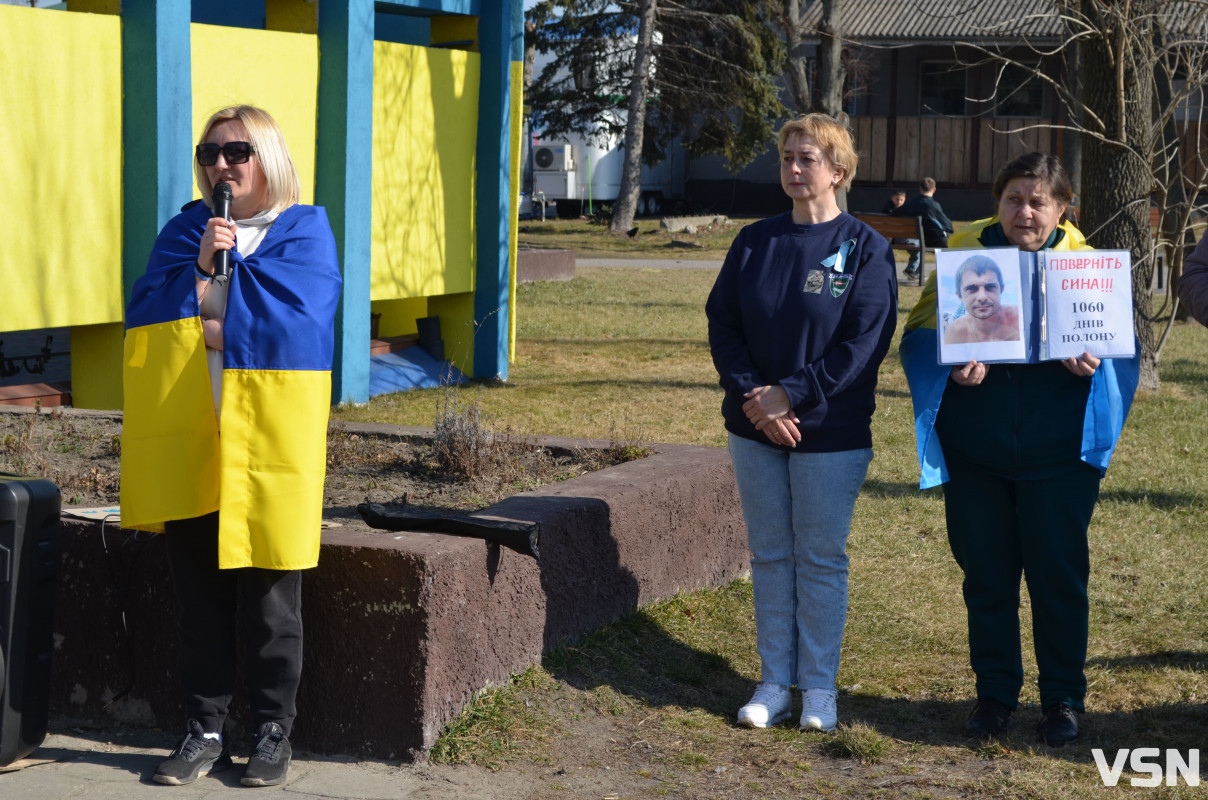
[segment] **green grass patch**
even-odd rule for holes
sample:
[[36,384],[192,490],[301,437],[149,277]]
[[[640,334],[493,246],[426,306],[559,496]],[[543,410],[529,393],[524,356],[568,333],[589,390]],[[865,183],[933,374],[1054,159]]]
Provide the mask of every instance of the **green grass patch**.
[[[1090,531],[1092,568],[1087,707],[1084,744],[1055,751],[1034,742],[1039,715],[1027,593],[1021,609],[1025,682],[1015,726],[990,753],[963,739],[962,728],[974,698],[960,575],[948,548],[941,491],[918,492],[912,408],[895,346],[881,368],[873,430],[876,454],[856,508],[850,540],[850,606],[839,681],[842,736],[808,738],[790,724],[754,733],[734,726],[734,715],[758,679],[751,587],[747,580],[662,601],[550,653],[528,679],[483,695],[441,739],[432,759],[495,765],[548,752],[551,732],[593,715],[632,729],[630,738],[650,748],[648,768],[694,774],[737,764],[748,787],[779,796],[793,796],[794,779],[816,795],[836,780],[834,739],[860,771],[875,760],[881,779],[844,778],[835,796],[968,796],[1095,798],[1104,791],[1089,748],[1202,748],[1208,702],[1208,554],[1202,542],[1208,523],[1208,329],[1179,322],[1163,353],[1161,390],[1138,395],[1106,480]],[[572,282],[519,286],[518,355],[506,384],[470,388],[497,431],[724,447],[717,379],[708,352],[703,305],[715,274],[712,270],[580,269]],[[440,391],[378,397],[365,407],[337,409],[335,417],[431,426]],[[919,297],[918,287],[901,286],[899,324]],[[1165,787],[1144,796],[1192,796]]]
[[551,249],[573,249],[580,258],[638,258],[696,260],[723,260],[733,238],[741,227],[754,220],[747,218],[738,218],[722,224],[700,225],[694,233],[684,231],[673,234],[661,227],[659,220],[636,220],[635,227],[639,230],[635,236],[610,233],[606,222],[601,224],[586,220],[523,220],[519,223],[518,242],[520,248]]

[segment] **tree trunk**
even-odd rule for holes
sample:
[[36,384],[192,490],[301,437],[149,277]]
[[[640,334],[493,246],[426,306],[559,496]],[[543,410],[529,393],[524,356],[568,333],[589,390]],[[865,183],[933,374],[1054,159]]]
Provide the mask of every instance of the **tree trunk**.
[[813,107],[810,86],[807,51],[807,47],[803,42],[799,4],[798,0],[785,0],[783,23],[787,55],[785,69],[785,76],[794,107],[798,114],[807,114]]
[[1082,229],[1096,249],[1127,249],[1132,253],[1135,327],[1141,350],[1140,388],[1158,389],[1157,353],[1152,316],[1153,300],[1151,286],[1154,268],[1150,247],[1149,198],[1153,185],[1147,137],[1153,99],[1152,77],[1153,49],[1147,16],[1154,11],[1154,0],[1082,0],[1082,13],[1093,22],[1099,36],[1082,51],[1086,108],[1101,120],[1101,138],[1089,135],[1082,138],[1083,202]]
[[532,84],[535,65],[536,47],[535,24],[529,19],[525,24],[525,42],[522,85],[526,97]]
[[823,0],[823,14],[820,25],[819,64],[817,80],[820,97],[820,106],[824,112],[834,117],[843,112],[843,93],[845,78],[845,68],[842,57],[843,46],[842,37],[842,11],[844,4],[843,0]]
[[657,0],[639,0],[639,29],[634,58],[634,72],[631,80],[624,148],[621,183],[609,230],[614,233],[626,232],[632,227],[641,190],[641,161],[648,92],[652,59],[651,51]]
[[[850,127],[850,121],[843,109],[843,100],[846,71],[842,56],[843,49],[842,36],[842,18],[843,0],[823,0],[823,14],[820,25],[819,64],[817,83],[820,95],[821,110],[840,121],[846,127]],[[848,207],[845,188],[839,187],[836,193],[836,200],[840,209],[846,211]]]
[[[1063,161],[1071,180],[1074,202],[1078,206],[1082,206],[1082,154],[1081,133],[1083,116],[1080,105],[1071,104],[1068,110],[1069,115],[1068,126],[1062,133],[1064,154]],[[1083,97],[1081,72],[1082,68],[1081,46],[1077,40],[1071,40],[1062,50],[1065,68],[1066,87],[1074,97]],[[1066,31],[1067,40],[1072,39],[1073,27],[1067,24]]]

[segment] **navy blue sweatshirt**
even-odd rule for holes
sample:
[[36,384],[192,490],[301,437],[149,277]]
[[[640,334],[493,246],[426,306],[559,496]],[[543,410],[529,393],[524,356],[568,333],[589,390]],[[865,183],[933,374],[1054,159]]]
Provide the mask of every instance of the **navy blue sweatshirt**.
[[[739,436],[771,445],[765,434],[756,430],[742,410],[745,393],[759,386],[780,384],[800,421],[801,439],[794,449],[798,452],[833,452],[871,447],[870,427],[878,369],[890,345],[896,325],[896,269],[888,241],[846,212],[826,224],[797,225],[787,213],[747,225],[734,240],[706,304],[710,348],[725,394],[722,409],[726,429]],[[824,262],[843,249],[848,250],[839,270]]]

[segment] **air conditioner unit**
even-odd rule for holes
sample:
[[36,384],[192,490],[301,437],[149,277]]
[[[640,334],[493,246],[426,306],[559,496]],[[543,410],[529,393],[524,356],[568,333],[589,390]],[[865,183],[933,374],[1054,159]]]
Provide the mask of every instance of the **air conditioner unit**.
[[551,171],[565,171],[574,169],[572,149],[570,144],[535,145],[533,153],[534,168],[538,170]]

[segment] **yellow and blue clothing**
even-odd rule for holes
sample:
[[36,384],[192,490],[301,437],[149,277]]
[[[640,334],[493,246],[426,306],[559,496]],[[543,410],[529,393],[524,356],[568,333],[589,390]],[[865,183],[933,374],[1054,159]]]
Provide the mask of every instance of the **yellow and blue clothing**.
[[[1081,712],[1086,689],[1084,669],[1088,635],[1089,524],[1098,495],[1100,479],[1110,460],[1138,382],[1139,359],[1103,359],[1092,378],[1074,375],[1058,362],[1032,364],[990,364],[980,385],[965,387],[949,380],[951,367],[937,362],[936,277],[933,273],[907,322],[900,353],[914,403],[922,489],[943,483],[949,545],[964,575],[962,591],[968,614],[970,662],[977,679],[976,694],[1015,709],[1024,680],[1019,629],[1020,579],[1026,578],[1033,609],[1033,627],[1042,709],[1063,704]],[[997,218],[978,221],[949,240],[954,249],[1010,245]],[[1044,249],[1065,250],[1088,249],[1082,234],[1066,222],[1053,232]]]
[[[917,449],[921,473],[920,488],[929,488],[948,481],[947,467],[935,426],[946,390],[956,386],[948,381],[950,367],[937,362],[936,278],[934,272],[928,280],[904,327],[900,351],[914,406]],[[1103,474],[1107,469],[1139,380],[1139,355],[1131,359],[1104,359],[1090,380],[1081,422],[1080,458]],[[976,221],[950,238],[950,249],[1008,246],[997,217]],[[1085,237],[1067,221],[1055,230],[1051,249],[1061,251],[1088,249]],[[1065,370],[1054,362],[1047,368]]]
[[221,436],[211,396],[194,269],[210,209],[196,200],[165,225],[155,243],[145,274],[135,284],[126,316],[121,506],[124,526],[161,531],[166,521],[197,518],[219,510],[219,567],[289,570],[315,566],[318,558],[334,344],[334,323],[341,282],[335,240],[323,208],[298,205],[283,210],[251,257],[233,251],[224,330]]

